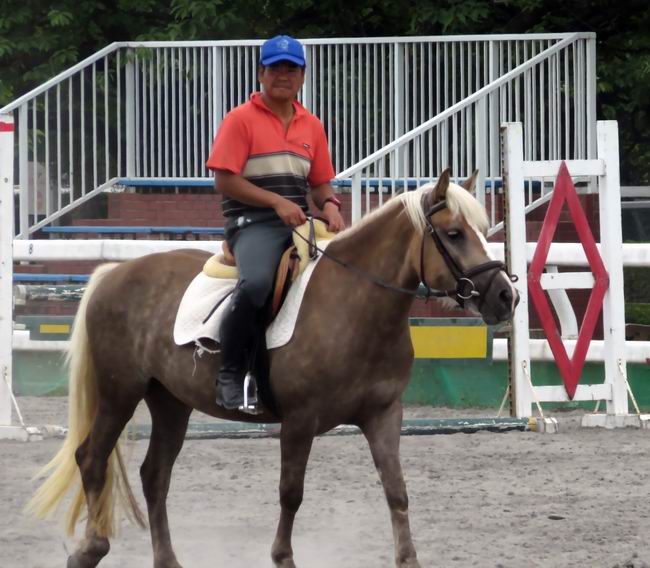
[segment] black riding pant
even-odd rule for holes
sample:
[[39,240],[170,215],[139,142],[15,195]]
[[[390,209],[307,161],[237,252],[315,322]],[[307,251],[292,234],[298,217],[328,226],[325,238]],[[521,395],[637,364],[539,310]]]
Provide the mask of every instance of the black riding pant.
[[255,308],[259,310],[265,303],[272,291],[276,273],[282,254],[291,243],[292,233],[292,227],[284,224],[282,220],[278,218],[256,222],[254,216],[244,216],[237,219],[243,219],[238,225],[236,219],[229,220],[226,226],[226,239],[235,257],[240,277],[238,287],[248,298]]
[[229,309],[224,316],[221,328],[221,366],[219,380],[224,385],[234,383],[240,388],[246,372],[262,308],[271,294],[277,268],[283,252],[291,241],[292,228],[286,225],[276,216],[269,218],[268,213],[265,217],[249,215],[229,220],[226,226],[226,239],[236,259],[240,277],[237,287],[233,293]]

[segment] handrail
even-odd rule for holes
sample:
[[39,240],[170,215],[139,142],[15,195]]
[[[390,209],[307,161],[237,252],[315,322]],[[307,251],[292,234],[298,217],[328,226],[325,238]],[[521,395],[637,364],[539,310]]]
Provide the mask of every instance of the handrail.
[[[249,39],[249,40],[175,41],[134,41],[114,42],[68,69],[60,73],[38,87],[21,96],[4,107],[0,108],[0,114],[12,111],[93,63],[114,52],[121,48],[155,48],[178,47],[221,47],[258,46],[262,44],[264,40]],[[332,45],[358,44],[399,43],[405,44],[422,42],[449,43],[460,41],[513,41],[522,39],[521,34],[503,34],[475,35],[420,36],[401,37],[395,36],[363,38],[311,38],[299,40],[305,45],[319,45],[325,43]],[[563,41],[570,39],[588,39],[595,38],[596,34],[592,32],[578,32],[574,33],[548,33],[526,34],[526,39],[533,41],[559,39]]]
[[13,111],[22,105],[68,78],[106,56],[116,51],[125,45],[125,42],[114,42],[91,56],[88,57],[67,70],[60,73],[38,87],[30,91],[4,107],[0,109],[0,114],[7,113]]
[[[391,43],[401,43],[405,44],[425,42],[444,43],[450,43],[462,41],[509,41],[522,40],[522,34],[492,34],[488,35],[476,34],[469,35],[417,36],[400,37],[396,36],[357,38],[352,37],[342,38],[300,38],[302,45],[320,45],[324,43],[331,45]],[[218,40],[202,41],[198,40],[178,41],[134,41],[122,42],[124,46],[133,48],[144,47],[152,48],[169,47],[229,47],[262,45],[264,39],[250,40]],[[596,37],[595,32],[567,32],[563,33],[541,33],[525,34],[525,39],[537,41],[542,40],[564,39],[577,34],[582,39],[591,39]]]
[[580,33],[575,33],[543,51],[477,91],[454,105],[391,142],[337,175],[335,179],[340,179],[350,177],[406,143],[414,139],[419,135],[447,119],[459,111],[470,106],[507,83],[512,79],[521,75],[526,71],[543,61],[577,40],[582,39]]

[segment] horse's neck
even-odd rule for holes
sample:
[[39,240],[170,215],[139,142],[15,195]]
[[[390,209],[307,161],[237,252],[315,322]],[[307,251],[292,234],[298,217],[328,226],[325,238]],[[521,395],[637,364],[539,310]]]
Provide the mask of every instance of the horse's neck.
[[[413,269],[412,256],[412,248],[417,237],[415,229],[407,216],[394,207],[344,234],[333,242],[328,249],[332,256],[366,272],[386,284],[395,287],[406,288],[415,290],[419,282],[418,273]],[[368,286],[370,290],[394,296],[399,293],[383,288],[349,271],[348,278],[353,279],[360,285]],[[404,303],[410,305],[412,298],[403,293],[400,298]]]

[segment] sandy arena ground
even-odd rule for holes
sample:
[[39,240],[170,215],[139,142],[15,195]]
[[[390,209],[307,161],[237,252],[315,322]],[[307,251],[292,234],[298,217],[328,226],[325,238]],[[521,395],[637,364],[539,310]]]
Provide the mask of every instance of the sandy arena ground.
[[[402,461],[409,490],[411,526],[422,566],[452,568],[612,567],[647,568],[650,561],[650,432],[631,430],[608,431],[579,429],[579,414],[560,414],[561,432],[555,435],[516,432],[403,437]],[[279,441],[275,439],[243,440],[188,440],[177,462],[168,501],[173,542],[180,562],[187,568],[270,568],[269,552],[278,519]],[[299,568],[392,568],[392,536],[387,507],[365,441],[361,436],[321,437],[315,441],[306,480],[305,500],[297,518],[293,543]],[[20,512],[36,485],[30,478],[59,449],[60,439],[32,443],[0,442],[0,568],[50,568],[66,566],[66,551],[74,549],[74,540],[65,539],[59,521],[35,521]],[[153,565],[149,533],[125,524],[101,568],[139,568]],[[66,400],[23,398],[18,400],[29,424],[66,424]],[[144,507],[138,472],[148,441],[135,441],[129,470],[134,491]],[[485,416],[489,413],[417,408],[407,410],[408,417]],[[195,414],[193,420],[214,421]]]

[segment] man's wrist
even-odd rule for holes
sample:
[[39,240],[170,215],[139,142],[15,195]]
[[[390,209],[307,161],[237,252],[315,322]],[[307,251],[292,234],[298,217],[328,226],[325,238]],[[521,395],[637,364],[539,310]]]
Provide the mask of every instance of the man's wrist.
[[340,213],[341,207],[341,202],[337,197],[333,196],[328,196],[323,202],[321,208],[324,211],[327,205],[328,206],[329,205],[335,207]]
[[270,206],[271,208],[276,209],[284,199],[281,195],[273,193],[274,192],[268,192],[272,194]]

